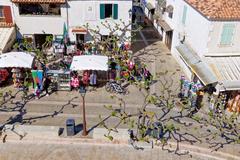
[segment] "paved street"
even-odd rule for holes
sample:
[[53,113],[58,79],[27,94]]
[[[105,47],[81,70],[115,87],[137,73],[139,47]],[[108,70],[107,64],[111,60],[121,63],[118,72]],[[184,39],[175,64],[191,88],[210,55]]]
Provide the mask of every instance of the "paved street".
[[[170,155],[166,152],[161,152],[160,149],[156,150],[150,150],[143,152],[134,150],[128,146],[96,145],[92,144],[86,145],[81,143],[72,145],[67,143],[59,145],[54,142],[51,144],[46,144],[42,143],[34,145],[36,143],[31,142],[24,144],[15,141],[4,144],[0,144],[5,146],[3,150],[0,151],[0,159],[14,159],[20,153],[31,153],[30,155],[21,157],[23,159],[32,159],[32,157],[38,157],[35,159],[52,159],[58,157],[61,159],[69,159],[69,154],[73,160],[83,157],[83,159],[164,159],[169,156],[169,159],[187,159],[190,157]],[[70,92],[57,92],[52,94],[48,97],[43,97],[38,100],[32,100],[23,106],[19,95],[14,99],[12,103],[8,102],[0,107],[0,124],[6,124],[4,123],[15,124],[36,125],[59,126],[64,127],[67,118],[74,118],[76,121],[76,125],[82,123],[82,103],[80,94],[76,91]],[[156,32],[152,27],[147,27],[137,34],[137,38],[133,44],[134,58],[139,59],[147,64],[147,68],[150,70],[154,77],[155,82],[150,89],[151,93],[155,93],[158,95],[163,95],[167,93],[165,91],[170,90],[172,95],[177,95],[179,88],[179,78],[183,73],[175,59],[171,56],[170,52],[160,40],[160,38]],[[107,105],[113,105],[113,108],[118,109],[120,101],[110,98],[111,94],[107,93],[104,87],[96,89],[98,90],[86,93],[86,107],[87,127],[90,128],[97,125],[100,121],[99,116],[100,114],[103,119],[109,116],[110,112],[102,106]],[[137,112],[137,108],[143,104],[144,97],[135,86],[128,86],[129,94],[125,96],[120,96],[126,103],[126,111],[132,113]],[[188,119],[183,119],[184,122],[193,124],[189,127],[182,128],[187,133],[191,133],[194,135],[198,135],[199,130],[194,130],[193,128],[202,127],[201,132],[206,133],[208,129],[213,129],[209,126],[202,126]],[[226,147],[219,150],[228,153],[240,156],[240,152],[236,149],[230,149]],[[108,118],[105,122],[111,126],[118,122],[115,118]],[[157,113],[159,109],[150,105],[149,109]],[[177,107],[170,115],[176,115],[179,109]],[[206,147],[205,142],[195,144],[198,146]],[[27,150],[18,150],[20,146],[26,146]],[[9,154],[13,157],[8,157],[1,153],[6,153],[6,152],[15,154]],[[103,156],[98,156],[104,152],[110,153]],[[195,159],[205,159],[200,156],[196,156]],[[121,125],[120,128],[126,128],[129,126]],[[114,150],[109,151],[109,147]],[[33,152],[38,149],[37,153]],[[237,145],[232,148],[237,148]],[[211,157],[206,158],[211,160]]]
[[[67,118],[71,117],[75,118],[77,123],[82,123],[81,107],[80,109],[82,103],[80,94],[76,91],[70,92],[58,92],[54,93],[48,97],[44,97],[39,100],[32,100],[26,104],[23,109],[19,106],[11,113],[9,109],[14,107],[20,98],[19,94],[17,100],[14,100],[14,104],[7,104],[1,107],[6,109],[10,112],[0,112],[0,123],[4,123],[9,120],[9,117],[14,117],[14,119],[10,119],[11,123],[23,123],[37,125],[47,125],[64,126]],[[178,79],[182,73],[181,74],[180,68],[170,53],[170,52],[160,40],[160,37],[152,27],[145,27],[137,37],[136,42],[133,43],[134,58],[138,58],[145,63],[153,75],[155,80],[158,80],[151,87],[151,92],[161,94],[163,83],[167,82],[172,91],[176,91],[178,86]],[[99,121],[99,114],[106,118],[110,113],[103,106],[108,104],[115,105],[115,107],[119,107],[119,101],[110,98],[110,94],[106,92],[104,87],[96,89],[98,90],[86,93],[86,108],[88,126],[90,127],[96,125]],[[126,96],[121,96],[127,104],[127,111],[132,112],[137,111],[137,108],[143,104],[144,96],[139,92],[137,88],[133,86],[129,86],[128,89],[130,93]],[[116,121],[107,120],[111,124]],[[153,111],[157,111],[159,110],[153,107]],[[168,73],[164,73],[167,71],[168,69]]]
[[231,154],[232,150],[237,150],[237,147],[231,147],[228,152],[222,151],[215,152],[208,148],[203,145],[198,146],[184,143],[180,143],[180,147],[176,154],[172,152],[174,152],[177,144],[171,142],[166,146],[164,152],[160,147],[156,145],[154,145],[153,149],[151,144],[144,143],[140,143],[134,144],[140,149],[134,149],[125,139],[119,140],[109,141],[106,139],[101,139],[97,138],[93,139],[85,138],[58,137],[53,135],[46,134],[45,132],[49,133],[49,131],[43,129],[41,133],[35,131],[35,133],[27,134],[21,141],[16,134],[10,131],[8,135],[5,143],[0,143],[1,150],[0,151],[0,160],[14,160],[16,159],[21,160],[42,159],[46,160],[55,159],[63,160],[67,159],[76,160],[81,159],[85,160],[100,159],[106,160],[104,159],[136,159],[141,160],[145,159],[160,160],[173,160],[171,159],[185,160],[239,160],[238,156]]

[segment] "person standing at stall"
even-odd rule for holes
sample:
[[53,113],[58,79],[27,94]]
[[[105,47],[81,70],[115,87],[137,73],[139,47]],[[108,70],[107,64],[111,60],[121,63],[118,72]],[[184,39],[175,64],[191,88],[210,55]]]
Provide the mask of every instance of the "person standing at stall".
[[46,96],[50,96],[49,95],[48,89],[51,83],[51,80],[49,76],[45,76],[45,77],[43,81],[43,89],[45,90],[46,94]]
[[82,79],[82,81],[84,85],[84,86],[88,86],[89,82],[89,75],[88,71],[84,71]]
[[39,99],[40,98],[41,88],[39,83],[37,83],[37,84],[34,91],[35,97],[36,95],[35,99]]

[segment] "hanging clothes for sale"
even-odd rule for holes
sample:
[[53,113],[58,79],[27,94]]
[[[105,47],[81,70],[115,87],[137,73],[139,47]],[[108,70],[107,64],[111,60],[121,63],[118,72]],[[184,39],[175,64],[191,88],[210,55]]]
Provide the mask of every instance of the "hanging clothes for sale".
[[90,85],[96,85],[97,83],[97,76],[95,72],[91,72],[93,73],[90,75]]
[[189,91],[191,86],[191,82],[190,82],[187,80],[185,80],[183,86],[183,95],[186,99],[187,98],[189,97]]

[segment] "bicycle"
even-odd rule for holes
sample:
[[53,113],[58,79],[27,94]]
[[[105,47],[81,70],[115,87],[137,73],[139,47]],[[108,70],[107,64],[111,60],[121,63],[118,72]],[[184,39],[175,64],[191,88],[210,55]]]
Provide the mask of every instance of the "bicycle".
[[105,86],[106,91],[109,92],[114,93],[112,92],[116,93],[121,94],[126,94],[127,92],[127,90],[115,81],[109,81]]

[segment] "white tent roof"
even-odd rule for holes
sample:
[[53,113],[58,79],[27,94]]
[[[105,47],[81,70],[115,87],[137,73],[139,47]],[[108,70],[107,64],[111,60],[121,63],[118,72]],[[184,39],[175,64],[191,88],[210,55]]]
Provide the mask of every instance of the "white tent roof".
[[7,53],[0,55],[0,68],[15,67],[28,68],[32,68],[32,67],[34,56],[30,54],[23,52],[10,52],[8,53]]
[[91,55],[82,55],[80,56],[74,56],[73,59],[70,69],[73,70],[94,70],[107,71],[108,69],[108,58],[107,56]]

